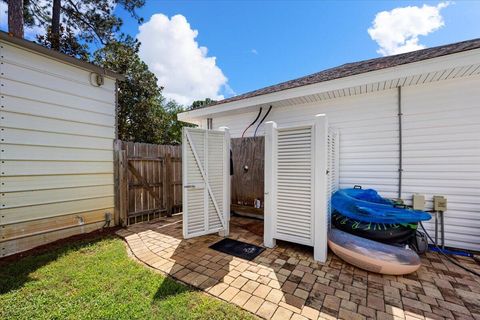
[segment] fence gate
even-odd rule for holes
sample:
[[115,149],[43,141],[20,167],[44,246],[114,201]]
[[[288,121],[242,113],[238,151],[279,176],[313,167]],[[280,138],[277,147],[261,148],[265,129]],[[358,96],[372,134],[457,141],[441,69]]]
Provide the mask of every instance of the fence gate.
[[183,191],[183,238],[188,238],[218,232],[226,236],[229,231],[230,209],[230,138],[227,130],[219,131],[191,128],[183,128],[182,149]]
[[231,207],[232,211],[245,215],[250,215],[263,218],[264,204],[264,136],[257,137],[237,138],[231,138],[231,145],[233,165],[233,173],[231,183]]
[[181,146],[126,142],[117,140],[115,144],[116,156],[116,181],[118,193],[116,198],[118,211],[119,223],[126,225],[149,220],[181,211],[181,199],[182,195],[181,182]]
[[298,243],[314,247],[314,260],[325,262],[327,255],[327,245],[330,191],[335,189],[336,177],[329,179],[330,171],[336,176],[336,166],[334,169],[338,156],[329,156],[330,150],[338,149],[338,144],[332,142],[337,139],[333,135],[330,142],[327,120],[325,115],[317,115],[312,123],[301,126],[282,128],[278,128],[274,122],[267,122],[265,141],[265,221],[264,244],[268,247],[274,247],[276,239]]

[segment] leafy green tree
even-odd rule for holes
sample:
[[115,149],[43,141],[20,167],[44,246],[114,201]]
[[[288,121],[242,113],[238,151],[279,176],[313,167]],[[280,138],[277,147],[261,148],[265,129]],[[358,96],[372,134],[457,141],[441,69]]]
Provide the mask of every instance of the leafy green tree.
[[213,100],[209,98],[204,99],[206,100],[198,100],[194,101],[190,107],[187,109],[192,110],[204,107],[214,103],[218,101],[214,100]]
[[[114,39],[123,23],[122,19],[114,14],[115,7],[121,7],[127,12],[139,23],[144,21],[135,11],[145,5],[145,0],[27,0],[23,0],[23,10],[24,24],[28,27],[37,26],[45,28],[46,32],[46,36],[42,36],[39,41],[43,45],[56,50],[67,53],[76,48],[82,49],[80,44],[85,44],[88,46],[94,42],[101,45],[105,45]],[[4,2],[8,2],[8,0],[0,0]],[[67,45],[66,49],[63,45]],[[74,56],[77,56],[74,51]]]
[[182,144],[182,127],[193,127],[194,125],[188,123],[182,122],[177,120],[177,115],[186,109],[173,100],[170,100],[165,106],[164,108],[166,112],[166,118],[163,124],[161,131],[163,136],[162,140],[167,144]]
[[103,67],[126,76],[124,81],[118,83],[118,108],[117,112],[118,120],[118,135],[121,140],[158,143],[156,131],[156,127],[164,116],[161,108],[162,98],[160,89],[157,85],[157,80],[154,74],[148,70],[148,66],[139,58],[138,53],[140,43],[130,36],[124,36],[118,41],[111,42],[94,53],[94,62]]
[[37,42],[42,45],[48,48],[54,48],[54,43],[58,42],[58,50],[63,53],[74,57],[81,60],[88,61],[90,57],[89,49],[87,44],[79,42],[74,32],[70,29],[68,27],[60,26],[60,37],[56,40],[52,35],[51,28],[48,28],[46,35],[37,35]]
[[125,81],[119,82],[118,99],[118,132],[120,140],[164,144],[176,144],[181,143],[181,129],[183,125],[176,118],[177,113],[184,109],[174,101],[166,102],[161,93],[161,89],[157,84],[157,79],[153,73],[148,70],[148,66],[142,61],[138,55],[140,43],[130,36],[122,36],[119,41],[112,42],[94,53],[94,62],[103,67],[126,76]]

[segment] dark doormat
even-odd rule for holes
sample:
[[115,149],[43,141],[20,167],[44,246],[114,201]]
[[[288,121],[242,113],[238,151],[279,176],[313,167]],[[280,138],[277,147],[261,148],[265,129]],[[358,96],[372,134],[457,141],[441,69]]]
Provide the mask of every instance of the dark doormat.
[[210,248],[231,255],[248,260],[252,260],[265,250],[265,248],[239,241],[227,238],[226,238],[210,246]]

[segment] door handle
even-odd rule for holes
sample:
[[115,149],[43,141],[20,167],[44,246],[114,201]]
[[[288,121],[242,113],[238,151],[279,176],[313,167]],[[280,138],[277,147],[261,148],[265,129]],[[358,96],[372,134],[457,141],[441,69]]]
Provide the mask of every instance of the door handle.
[[187,184],[183,186],[185,190],[186,189],[204,189],[205,187],[205,183],[195,183],[191,184]]

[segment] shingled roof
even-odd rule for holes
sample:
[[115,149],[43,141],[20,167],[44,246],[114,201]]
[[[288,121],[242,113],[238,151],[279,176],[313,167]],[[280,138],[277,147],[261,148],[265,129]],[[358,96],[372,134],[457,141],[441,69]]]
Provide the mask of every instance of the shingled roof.
[[348,63],[299,78],[263,88],[222,100],[206,106],[218,105],[276,92],[308,85],[332,80],[374,71],[416,62],[470,50],[480,48],[480,38],[475,39],[436,47],[434,47],[415,51],[401,54]]

